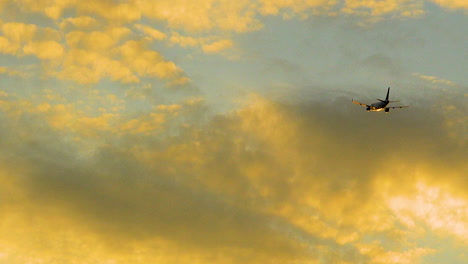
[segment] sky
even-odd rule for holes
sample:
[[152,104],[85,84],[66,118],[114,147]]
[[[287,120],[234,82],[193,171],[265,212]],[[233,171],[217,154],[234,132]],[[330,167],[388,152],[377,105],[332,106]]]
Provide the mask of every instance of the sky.
[[[467,99],[468,95],[468,2],[463,0],[347,0],[343,1],[305,0],[101,0],[0,0],[0,264],[38,264],[205,263],[228,264],[270,263],[301,264],[462,264],[468,261]],[[391,87],[390,99],[410,108],[391,110],[389,114],[370,112],[350,101],[371,103],[385,96],[387,87]]]

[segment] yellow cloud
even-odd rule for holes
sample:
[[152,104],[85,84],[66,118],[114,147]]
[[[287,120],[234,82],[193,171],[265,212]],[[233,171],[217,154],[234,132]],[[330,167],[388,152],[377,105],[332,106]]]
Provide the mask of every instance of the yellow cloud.
[[0,37],[0,53],[9,54],[16,54],[20,48],[20,45],[16,43],[11,42],[8,38],[1,36]]
[[231,40],[220,40],[212,43],[203,45],[202,48],[205,53],[218,53],[233,46],[233,44]]
[[183,107],[179,104],[173,104],[171,105],[159,105],[155,108],[158,110],[170,112],[174,112],[181,109]]
[[165,115],[160,113],[151,113],[148,115],[139,117],[138,119],[132,119],[122,124],[119,130],[123,130],[127,133],[136,134],[144,134],[149,133],[161,128],[163,123],[165,123]]
[[[356,120],[326,104],[289,104],[276,102],[254,95],[241,108],[229,113],[207,117],[202,98],[194,98],[179,103],[159,105],[131,116],[110,111],[111,107],[100,102],[119,103],[119,96],[92,90],[81,103],[69,101],[47,90],[39,100],[21,101],[1,97],[0,108],[8,114],[0,116],[3,126],[0,149],[6,153],[0,161],[0,190],[14,190],[9,198],[15,202],[1,202],[0,249],[9,263],[23,263],[26,258],[40,259],[46,262],[53,256],[75,261],[77,248],[91,252],[78,261],[112,260],[125,263],[142,262],[174,263],[194,260],[203,263],[294,263],[327,261],[331,263],[418,263],[426,256],[447,253],[435,243],[425,244],[429,239],[423,231],[428,228],[431,240],[449,235],[462,241],[460,250],[465,249],[467,196],[462,175],[464,171],[463,149],[455,146],[441,158],[438,149],[445,150],[447,141],[434,118],[427,118],[431,113],[419,112],[418,118],[400,116],[398,121],[411,122],[414,134],[375,125],[376,136],[356,124]],[[384,155],[371,155],[376,146],[393,145]],[[85,159],[78,149],[93,145],[94,152]],[[175,126],[166,131],[171,118],[178,118]],[[30,233],[44,243],[30,243]],[[425,135],[428,126],[437,130],[435,134]],[[4,118],[13,112],[22,118]],[[27,218],[32,214],[45,217]],[[176,111],[179,117],[169,114]],[[64,236],[69,243],[61,242]]]
[[423,222],[430,226],[433,231],[443,231],[458,237],[460,239],[467,240],[468,236],[468,205],[467,201],[461,198],[454,197],[449,193],[438,186],[432,187],[420,182],[416,187],[417,191],[414,195],[404,196],[397,196],[390,198],[388,202],[390,207],[401,221],[410,228],[414,228],[419,222]]
[[344,8],[341,11],[345,13],[376,18],[380,19],[384,16],[390,14],[394,14],[399,16],[406,17],[412,16],[416,17],[424,14],[423,3],[422,1],[414,0],[406,1],[408,0],[388,0],[380,1],[376,0],[366,1],[350,0],[346,0]]
[[163,79],[174,78],[179,76],[183,71],[172,62],[166,61],[158,52],[148,49],[145,42],[130,40],[125,43],[117,49],[122,58],[122,62],[135,72],[137,74],[142,77],[157,77]]
[[131,0],[129,1],[121,1],[118,3],[111,1],[92,1],[94,2],[77,1],[74,3],[74,7],[83,12],[89,14],[96,14],[106,19],[111,22],[120,24],[127,23],[140,19],[141,15],[141,5],[140,1],[135,1]]
[[32,24],[28,24],[12,22],[10,23],[4,23],[2,26],[2,31],[4,36],[14,43],[22,44],[31,41],[34,37],[38,29],[37,25]]
[[397,251],[386,251],[378,241],[374,241],[373,243],[357,243],[356,246],[361,253],[371,258],[371,263],[376,264],[395,264],[393,263],[410,264],[419,263],[422,257],[436,253],[436,249],[426,248],[416,248],[401,252]]
[[64,49],[61,44],[58,43],[54,41],[45,41],[41,42],[31,42],[24,46],[23,51],[24,55],[34,55],[41,59],[58,59],[63,57],[64,53]]
[[275,0],[271,1],[267,0],[261,0],[261,4],[260,10],[263,15],[278,15],[282,9],[291,9],[295,13],[301,13],[309,9],[319,7],[325,8],[332,7],[337,4],[337,1],[315,0]]
[[439,84],[450,85],[456,85],[453,82],[445,79],[434,76],[430,76],[422,74],[416,73],[413,74],[413,75],[423,80],[430,82],[434,84]]
[[103,32],[93,32],[89,33],[81,32],[72,32],[67,34],[66,38],[67,44],[70,48],[74,48],[75,49],[80,48],[88,50],[97,50],[95,51],[103,50],[107,50],[115,45],[116,40],[112,39],[109,35]]
[[194,47],[200,45],[204,40],[204,38],[196,38],[188,36],[183,36],[180,34],[176,32],[172,32],[170,39],[170,42],[177,44],[183,47]]
[[464,0],[430,0],[435,3],[436,3],[441,6],[444,7],[455,9],[461,8],[462,9],[468,9],[468,2]]
[[77,28],[82,29],[91,28],[95,27],[98,23],[99,22],[95,19],[91,17],[85,16],[81,16],[79,17],[72,17],[64,19],[60,24],[60,29],[65,29],[68,25],[72,25]]
[[59,78],[72,80],[82,84],[93,83],[97,83],[103,78],[109,77],[111,79],[115,81],[121,81],[127,83],[138,82],[139,80],[137,76],[124,64],[120,61],[111,59],[98,53],[79,49],[72,49],[66,53],[63,65],[61,71],[56,73]]
[[62,56],[64,49],[59,42],[61,41],[61,36],[60,32],[51,28],[42,28],[32,24],[16,23],[6,23],[2,25],[2,29],[4,36],[0,36],[0,52],[17,55],[17,56],[28,55],[34,55],[41,59],[56,59]]
[[162,40],[166,38],[167,37],[166,34],[165,34],[160,31],[148,26],[139,24],[135,24],[134,27],[145,34],[156,40]]

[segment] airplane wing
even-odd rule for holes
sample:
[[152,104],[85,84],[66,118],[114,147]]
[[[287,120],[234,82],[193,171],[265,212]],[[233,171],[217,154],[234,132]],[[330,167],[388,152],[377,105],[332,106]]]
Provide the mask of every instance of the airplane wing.
[[392,107],[386,107],[386,109],[395,109],[402,108],[411,107],[409,106],[394,106]]
[[353,103],[356,104],[367,107],[371,107],[370,106],[362,103],[360,103],[356,101],[352,100]]

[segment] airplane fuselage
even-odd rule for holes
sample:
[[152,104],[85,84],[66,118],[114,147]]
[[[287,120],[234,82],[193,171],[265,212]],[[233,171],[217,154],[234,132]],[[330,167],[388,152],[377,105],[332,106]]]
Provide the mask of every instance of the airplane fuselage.
[[385,108],[389,103],[390,102],[382,101],[381,102],[377,102],[370,105],[370,107],[367,107],[367,111],[381,111],[385,110]]

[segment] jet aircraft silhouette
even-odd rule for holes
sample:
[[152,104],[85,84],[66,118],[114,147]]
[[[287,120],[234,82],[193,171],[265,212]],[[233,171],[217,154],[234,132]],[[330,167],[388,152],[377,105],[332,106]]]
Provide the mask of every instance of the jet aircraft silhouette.
[[389,97],[390,87],[388,87],[388,88],[385,100],[380,99],[376,99],[380,101],[369,105],[361,103],[358,102],[353,99],[352,100],[353,103],[356,104],[366,107],[367,112],[372,111],[384,111],[387,113],[392,109],[405,108],[410,106],[394,106],[390,107],[386,106],[390,103],[397,102],[399,101],[389,101]]

